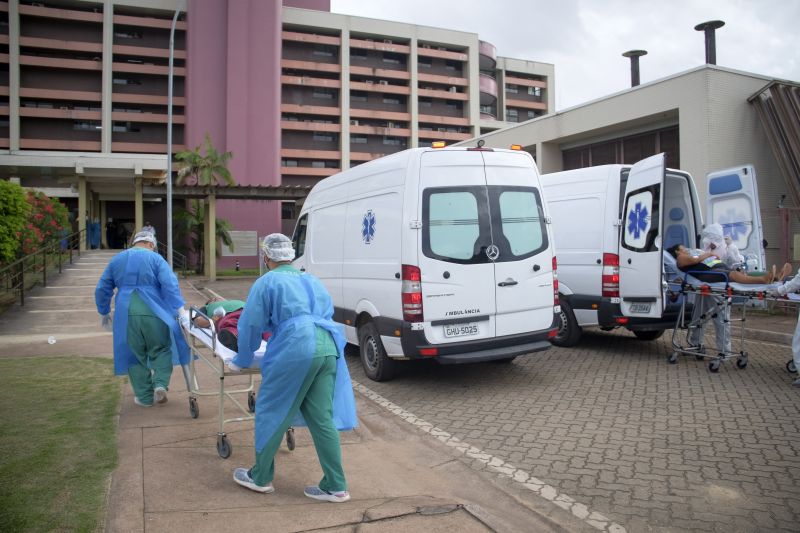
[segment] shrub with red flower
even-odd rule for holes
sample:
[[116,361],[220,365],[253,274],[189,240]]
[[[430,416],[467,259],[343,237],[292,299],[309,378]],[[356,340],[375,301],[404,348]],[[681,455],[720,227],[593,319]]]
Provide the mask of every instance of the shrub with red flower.
[[69,220],[67,208],[56,199],[52,199],[40,192],[28,191],[27,200],[31,208],[28,220],[18,235],[24,254],[29,254],[60,237],[62,230],[69,229]]

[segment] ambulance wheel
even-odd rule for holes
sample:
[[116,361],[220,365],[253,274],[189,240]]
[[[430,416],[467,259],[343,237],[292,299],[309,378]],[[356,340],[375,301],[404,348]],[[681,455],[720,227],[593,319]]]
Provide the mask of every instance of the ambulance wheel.
[[248,395],[248,409],[251,413],[255,413],[256,406],[256,402],[255,393],[251,391]]
[[737,368],[741,369],[745,369],[746,368],[748,364],[748,360],[747,356],[742,356],[738,358],[737,357],[736,364]]
[[798,373],[798,370],[793,360],[791,360],[786,363],[786,368],[788,372],[794,374]]
[[367,322],[360,327],[358,331],[360,354],[362,365],[366,375],[372,380],[378,382],[391,380],[396,375],[398,363],[387,356],[376,326],[371,322]]
[[721,364],[722,363],[718,360],[714,360],[709,363],[708,367],[710,372],[715,373],[719,371]]
[[286,445],[288,450],[291,451],[295,450],[296,444],[295,437],[293,428],[289,428],[286,433]]
[[670,364],[676,364],[678,360],[678,353],[676,352],[672,352],[668,358],[667,362]]
[[189,409],[191,418],[196,419],[199,417],[199,407],[197,403],[197,399],[193,397],[189,397]]
[[230,457],[232,452],[232,448],[231,444],[226,435],[219,435],[217,441],[217,448],[218,454],[221,458],[226,459]]
[[634,335],[640,340],[650,341],[655,340],[662,336],[665,330],[648,330],[640,331],[636,330],[638,331],[633,331]]
[[571,347],[576,345],[580,339],[582,333],[582,329],[578,325],[571,307],[565,300],[560,300],[560,313],[556,315],[555,322],[557,329],[556,336],[551,339],[551,343],[556,346],[565,347]]

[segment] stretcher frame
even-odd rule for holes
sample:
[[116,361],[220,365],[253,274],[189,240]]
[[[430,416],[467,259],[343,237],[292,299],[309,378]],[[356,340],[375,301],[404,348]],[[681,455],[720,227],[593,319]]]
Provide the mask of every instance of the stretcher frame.
[[[669,282],[669,297],[682,296],[681,303],[671,341],[673,351],[668,357],[668,363],[676,365],[679,355],[693,356],[698,360],[710,359],[708,370],[713,373],[718,372],[723,362],[736,357],[736,368],[745,369],[748,364],[749,354],[744,348],[746,329],[747,300],[768,300],[765,290],[734,290],[730,283],[727,273],[706,271],[698,272],[690,271]],[[722,319],[726,323],[739,323],[738,350],[734,349],[734,335],[731,327],[731,351],[726,351],[723,346],[708,345],[692,346],[689,342],[692,332],[697,328],[702,328],[720,312],[728,318]],[[695,305],[699,305],[698,297],[715,297],[713,305],[693,321],[691,316],[687,318],[687,305],[690,296],[695,296]],[[704,282],[695,278],[693,284],[689,279],[692,274],[702,274],[720,276],[720,282]],[[731,312],[734,307],[741,309],[740,317],[734,318]],[[680,340],[680,330],[685,330],[685,345]],[[710,348],[714,355],[705,353]],[[705,338],[702,334],[701,341]],[[676,290],[671,288],[680,287]]]
[[[197,400],[198,396],[215,396],[219,397],[218,412],[217,452],[221,458],[226,459],[232,455],[232,446],[225,431],[225,424],[236,422],[244,422],[255,419],[256,392],[254,376],[261,374],[259,368],[247,368],[237,372],[229,371],[223,358],[217,355],[217,333],[214,321],[194,305],[189,308],[189,327],[181,327],[185,339],[190,349],[190,362],[181,366],[189,395],[189,415],[194,419],[199,418],[199,406]],[[219,386],[217,390],[203,391],[199,386],[195,364],[199,359],[218,377]],[[248,376],[247,386],[225,390],[225,376]],[[225,398],[230,399],[242,415],[225,419]],[[286,433],[286,447],[291,451],[295,448],[294,428],[290,427]],[[199,334],[206,334],[210,329],[209,347],[192,334],[192,330],[197,330]],[[199,317],[205,318],[210,324],[209,328],[201,328],[195,325],[194,320]],[[247,394],[247,406],[243,405],[234,395]]]

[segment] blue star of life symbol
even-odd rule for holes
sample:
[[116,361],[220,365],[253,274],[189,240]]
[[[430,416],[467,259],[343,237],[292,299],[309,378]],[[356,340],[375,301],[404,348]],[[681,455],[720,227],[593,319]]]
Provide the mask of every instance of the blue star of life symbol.
[[376,223],[376,219],[375,215],[372,210],[368,210],[364,216],[362,220],[362,226],[361,230],[362,238],[366,244],[370,244],[374,239]]
[[628,219],[629,224],[627,228],[630,235],[631,233],[635,239],[639,239],[642,231],[644,231],[647,226],[649,213],[647,208],[642,206],[641,202],[637,202],[633,210],[629,212]]
[[720,222],[723,228],[723,233],[728,236],[730,236],[733,241],[738,241],[740,237],[744,237],[747,233],[747,224],[741,221],[745,219],[744,215],[740,213],[737,213],[735,209],[728,209],[723,216],[720,217]]

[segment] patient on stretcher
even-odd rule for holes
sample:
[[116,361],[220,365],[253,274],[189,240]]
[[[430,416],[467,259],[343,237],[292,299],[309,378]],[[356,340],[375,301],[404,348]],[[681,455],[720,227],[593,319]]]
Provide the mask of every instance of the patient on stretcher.
[[[238,321],[243,309],[245,302],[240,300],[227,300],[220,298],[211,298],[202,309],[202,312],[214,322],[218,342],[236,353],[238,350]],[[210,327],[209,321],[204,316],[197,316],[194,320],[195,326],[206,328]]]
[[790,274],[792,270],[790,263],[784,265],[780,273],[778,273],[774,264],[771,271],[762,276],[751,276],[739,271],[731,269],[713,253],[695,249],[690,250],[681,244],[676,244],[667,250],[676,261],[677,267],[684,272],[691,272],[691,275],[699,280],[712,283],[723,281],[723,277],[718,274],[725,274],[730,281],[743,284],[768,284],[781,280]]

